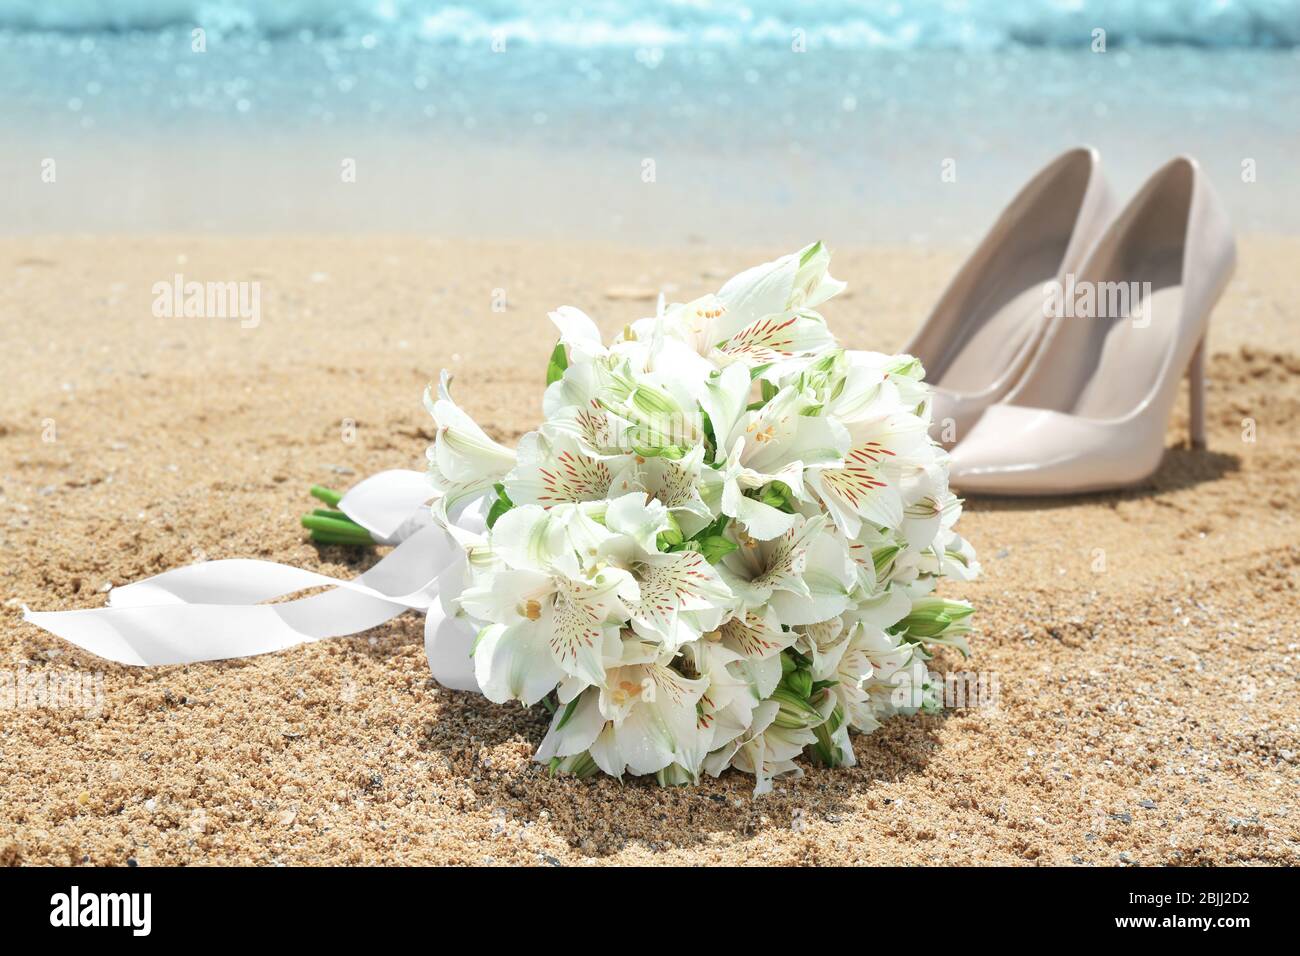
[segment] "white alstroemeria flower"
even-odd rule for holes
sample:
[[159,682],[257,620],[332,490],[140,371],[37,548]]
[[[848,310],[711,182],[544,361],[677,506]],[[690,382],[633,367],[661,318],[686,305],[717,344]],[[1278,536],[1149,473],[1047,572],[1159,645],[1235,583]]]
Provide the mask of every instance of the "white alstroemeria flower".
[[695,445],[680,460],[662,457],[636,458],[636,468],[625,478],[629,484],[642,490],[661,503],[671,512],[686,535],[691,535],[711,522],[714,516],[700,494],[702,468],[705,449],[702,445]]
[[706,682],[706,688],[697,705],[697,735],[693,748],[684,749],[676,761],[684,774],[695,780],[708,753],[740,736],[751,724],[753,708],[759,703],[745,679],[734,672],[742,657],[718,641],[706,639],[683,646],[684,667]]
[[462,593],[459,606],[474,618],[492,623],[481,632],[474,651],[476,677],[488,698],[500,702],[516,698],[531,706],[566,677],[579,678],[587,684],[602,685],[605,679],[604,661],[628,616],[626,603],[639,597],[636,582],[626,570],[597,563],[588,565],[583,562],[597,554],[611,536],[572,505],[553,522],[548,511],[529,504],[512,510],[500,517],[490,534],[490,548],[506,569],[489,572]]
[[899,409],[915,414],[917,409],[928,404],[931,393],[929,386],[918,377],[922,370],[919,362],[910,356],[896,356],[873,352],[849,350],[844,353],[843,379],[827,402],[826,413],[849,425],[859,421],[880,418]]
[[608,530],[627,539],[636,545],[636,551],[623,550],[622,558],[624,562],[645,556],[662,557],[658,549],[657,535],[672,528],[668,510],[663,503],[643,492],[635,492],[613,498],[604,510],[604,524]]
[[837,420],[813,413],[816,409],[815,395],[786,386],[760,408],[740,416],[727,438],[718,440],[729,449],[738,438],[746,440],[740,455],[740,464],[759,473],[772,474],[785,470],[796,463],[805,468],[841,464],[853,446],[851,433]]
[[[738,326],[717,296],[707,296],[693,302],[673,306],[663,320],[674,336],[674,343],[680,342],[697,361],[707,360],[711,365],[706,368],[698,365],[688,357],[673,353],[672,358],[684,368],[707,373],[713,365],[728,367],[735,364],[746,370],[753,367],[780,364],[784,369],[787,363],[817,355],[834,346],[834,339],[822,318],[813,312],[781,311]],[[646,333],[650,320],[644,320],[633,328],[639,336]]]
[[515,467],[502,479],[507,495],[515,505],[536,504],[549,508],[556,504],[601,501],[622,491],[635,490],[635,462],[631,455],[591,457],[572,433],[566,431],[544,432],[528,432],[520,439]]
[[942,466],[937,460],[900,479],[898,485],[904,508],[902,521],[898,527],[907,549],[911,551],[930,551],[937,541],[941,544],[950,534],[953,526],[961,514],[962,501],[949,491],[946,468]]
[[[594,742],[608,721],[600,706],[601,692],[600,687],[586,687],[575,693],[565,693],[562,684],[562,691],[558,694],[561,705],[554,713],[550,728],[536,755],[537,761],[545,763],[556,757],[570,757],[585,753]],[[617,669],[659,662],[663,655],[656,646],[625,636],[606,659],[607,672]]]
[[[867,693],[876,720],[894,715],[900,711],[900,701],[912,699],[911,665],[914,661],[915,646],[894,635],[866,627],[861,633],[861,650],[872,664],[872,675],[862,682],[862,689]],[[853,725],[867,733],[876,726],[873,721]]]
[[601,388],[596,400],[603,409],[611,414],[616,444],[624,451],[632,451],[644,457],[666,456],[676,458],[684,454],[686,450],[702,443],[705,437],[696,392],[702,388],[700,381],[634,372],[628,365],[612,371],[609,383]]
[[723,646],[737,654],[739,658],[733,668],[743,679],[755,701],[768,699],[782,678],[781,651],[793,645],[798,636],[796,631],[783,629],[771,607],[760,607],[738,612],[720,626],[716,633]]
[[431,483],[440,496],[439,505],[445,512],[459,501],[483,493],[502,478],[515,465],[516,453],[489,437],[451,398],[449,388],[452,375],[445,369],[441,374],[436,401],[428,388],[424,397],[425,405],[437,424],[436,438],[427,453]]
[[889,584],[893,574],[897,557],[904,549],[895,532],[881,529],[869,523],[863,523],[857,538],[849,541],[848,548],[851,557],[854,561],[859,573],[858,585],[861,591],[857,598],[863,600],[876,596]]
[[830,255],[819,241],[797,252],[742,272],[727,282],[716,296],[726,309],[729,333],[719,336],[718,341],[729,338],[745,327],[770,316],[793,311],[812,310],[843,290],[846,284],[831,277],[828,272]]
[[734,518],[743,524],[748,535],[756,540],[770,540],[787,532],[794,524],[798,516],[746,494],[747,491],[757,491],[777,480],[783,481],[797,498],[803,495],[803,470],[800,462],[793,463],[774,475],[763,474],[744,466],[742,460],[745,444],[743,439],[737,439],[719,470],[704,473],[702,489],[707,507]]
[[642,663],[615,668],[609,672],[605,684],[598,692],[598,708],[606,721],[588,749],[591,756],[605,773],[619,778],[626,770],[634,774],[656,773],[674,763],[691,760],[690,755],[700,750],[697,704],[707,687],[706,679],[690,679],[661,663]]
[[847,719],[847,724],[861,731],[869,731],[878,725],[870,694],[863,685],[876,675],[876,666],[871,655],[875,653],[883,658],[894,648],[891,638],[882,631],[874,631],[857,622],[846,633],[842,628],[832,637],[810,635],[810,642],[817,648],[812,670],[814,681],[835,681],[828,689]]
[[718,347],[716,361],[720,364],[738,362],[747,367],[778,365],[794,360],[811,358],[835,346],[835,340],[819,315],[794,312],[787,312],[766,317],[744,327]]
[[844,534],[851,539],[858,536],[864,519],[880,526],[894,528],[902,524],[904,504],[898,486],[901,477],[934,461],[934,446],[927,434],[924,423],[915,416],[904,412],[898,412],[887,417],[856,423],[849,428],[851,446],[840,465],[809,467],[807,474],[808,484],[816,493]]
[[952,530],[936,538],[935,547],[922,558],[917,567],[923,573],[941,577],[949,577],[962,581],[970,581],[976,579],[981,573],[981,567],[973,547],[959,535]]
[[829,531],[825,515],[808,519],[796,514],[796,521],[789,531],[770,541],[747,541],[723,559],[724,578],[746,607],[770,606],[784,625],[791,626],[816,623],[841,614],[849,607],[851,593],[857,581],[857,572],[844,541]]
[[740,365],[731,365],[707,379],[700,400],[701,409],[707,414],[718,448],[719,455],[731,448],[734,443],[733,434],[737,422],[746,412],[754,387],[748,370]]
[[632,629],[643,638],[660,642],[666,651],[674,651],[686,643],[697,640],[704,632],[713,630],[734,605],[735,598],[728,586],[700,552],[691,549],[669,553],[646,555],[633,563],[632,570],[639,589],[639,598],[626,602]]
[[753,721],[744,734],[710,754],[704,761],[704,770],[717,777],[728,767],[735,767],[756,777],[755,796],[771,792],[773,778],[784,775],[802,776],[803,770],[793,761],[805,748],[817,740],[811,729],[785,729],[775,725],[781,707],[775,700],[767,700],[754,709]]
[[[803,414],[812,408],[812,396],[792,388],[783,388],[760,409],[738,415],[725,439],[718,433],[719,446],[729,449],[726,460],[714,474],[705,476],[705,499],[711,507],[742,522],[751,538],[768,540],[786,532],[795,523],[793,514],[745,494],[779,480],[796,500],[805,500],[804,471],[808,466],[840,464],[849,448],[849,433],[840,423],[822,416]],[[723,379],[708,400],[720,418],[726,419],[734,407],[733,383]]]
[[569,361],[572,363],[607,357],[609,351],[603,344],[599,330],[594,321],[578,309],[565,305],[547,315],[560,332],[560,343],[566,346],[569,351]]

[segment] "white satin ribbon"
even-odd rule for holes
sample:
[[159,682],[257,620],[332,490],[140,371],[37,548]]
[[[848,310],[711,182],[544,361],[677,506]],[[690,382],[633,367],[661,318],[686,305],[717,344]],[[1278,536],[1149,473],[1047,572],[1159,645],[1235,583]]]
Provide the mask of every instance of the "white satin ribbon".
[[[111,590],[107,608],[54,612],[24,612],[24,619],[98,656],[128,665],[182,664],[251,656],[285,649],[301,643],[362,632],[409,610],[426,611],[426,651],[434,677],[449,688],[479,691],[469,654],[477,628],[448,607],[464,586],[465,562],[464,549],[428,516],[429,485],[421,472],[397,470],[380,473],[362,482],[345,495],[338,507],[382,543],[396,543],[395,550],[352,581],[263,560],[234,559],[200,562]],[[456,519],[457,527],[479,534],[485,528],[483,500],[469,505]],[[329,591],[280,603],[264,604],[321,585],[333,588]]]

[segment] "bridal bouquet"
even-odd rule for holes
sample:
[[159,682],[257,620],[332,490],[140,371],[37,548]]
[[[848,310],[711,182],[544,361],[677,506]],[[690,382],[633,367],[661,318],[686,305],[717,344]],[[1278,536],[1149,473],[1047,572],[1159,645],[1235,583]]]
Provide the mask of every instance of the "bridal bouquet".
[[[546,705],[554,715],[536,758],[559,773],[655,774],[664,785],[691,783],[732,766],[755,776],[760,793],[779,775],[797,772],[801,753],[829,767],[855,763],[850,731],[870,732],[888,715],[937,705],[924,662],[938,644],[965,652],[971,606],[932,593],[940,577],[972,578],[979,573],[973,549],[952,530],[962,503],[948,490],[946,456],[928,437],[929,392],[916,359],[841,348],[816,309],[845,287],[828,274],[829,253],[818,244],[738,275],[715,294],[658,309],[605,344],[591,318],[570,307],[550,314],[561,335],[550,361],[541,425],[511,450],[494,441],[451,399],[448,374],[426,402],[438,425],[428,455],[436,518],[467,553],[462,589],[446,603],[477,630],[471,650],[476,683],[491,701]],[[478,531],[456,518],[473,501],[486,511]]]
[[408,611],[423,613],[429,669],[444,686],[550,708],[554,718],[536,757],[560,774],[655,774],[662,784],[684,784],[733,766],[754,775],[760,793],[780,774],[797,773],[801,753],[830,767],[854,763],[850,731],[871,732],[886,715],[939,705],[925,662],[938,644],[967,651],[970,605],[934,596],[938,579],[979,574],[973,551],[953,530],[961,505],[948,489],[946,455],[928,438],[929,394],[916,359],[839,348],[816,309],[844,287],[828,275],[829,254],[818,244],[733,278],[719,292],[632,323],[608,346],[588,317],[567,307],[552,314],[561,338],[550,359],[542,425],[511,451],[491,439],[451,400],[448,375],[427,402],[438,426],[427,473],[397,469],[370,476],[343,495],[318,487],[311,492],[327,506],[302,519],[321,545],[395,544],[381,560],[350,581],[274,562],[235,558],[197,562],[110,590],[107,607],[25,613],[25,619],[102,658],[133,666],[186,664],[279,652],[303,643],[363,632]]

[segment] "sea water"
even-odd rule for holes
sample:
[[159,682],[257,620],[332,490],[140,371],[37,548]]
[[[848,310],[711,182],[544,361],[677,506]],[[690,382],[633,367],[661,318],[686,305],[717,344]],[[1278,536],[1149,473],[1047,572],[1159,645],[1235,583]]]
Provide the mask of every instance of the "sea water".
[[969,241],[1028,174],[1058,150],[1081,143],[1096,145],[1122,192],[1179,151],[1200,157],[1243,231],[1300,231],[1296,157],[1300,142],[1300,0],[1203,0],[1007,2],[993,0],[588,2],[380,0],[0,0],[0,116],[7,134],[0,155],[0,230],[11,232],[380,232],[737,243],[756,241]]

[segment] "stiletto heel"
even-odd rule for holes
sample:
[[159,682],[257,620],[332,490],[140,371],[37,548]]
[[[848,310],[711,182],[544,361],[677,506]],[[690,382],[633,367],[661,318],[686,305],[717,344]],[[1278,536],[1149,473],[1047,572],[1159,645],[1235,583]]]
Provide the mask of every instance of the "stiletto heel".
[[1205,448],[1205,373],[1207,329],[1212,310],[1225,289],[1235,265],[1235,241],[1219,201],[1194,160],[1180,156],[1154,174],[1096,244],[1071,287],[1075,306],[1051,320],[1041,345],[1016,387],[1000,402],[989,407],[951,454],[951,484],[963,493],[1011,494],[1067,494],[1113,489],[1143,482],[1157,470],[1164,455],[1167,427],[1185,375],[1190,383],[1189,433],[1192,447]]
[[1205,387],[1206,339],[1203,335],[1193,354],[1189,368],[1189,432],[1192,448],[1197,449],[1207,449],[1205,415]]

